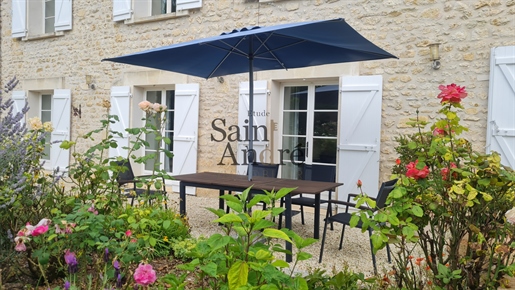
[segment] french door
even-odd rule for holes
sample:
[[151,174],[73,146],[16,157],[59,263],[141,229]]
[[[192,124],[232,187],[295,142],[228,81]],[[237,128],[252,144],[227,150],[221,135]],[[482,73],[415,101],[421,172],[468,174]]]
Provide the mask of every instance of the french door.
[[281,175],[284,178],[288,178],[299,179],[299,165],[303,163],[332,165],[336,166],[337,150],[338,115],[338,103],[339,97],[337,84],[314,84],[312,85],[284,85],[283,90],[282,143],[282,154],[281,158],[283,163]]

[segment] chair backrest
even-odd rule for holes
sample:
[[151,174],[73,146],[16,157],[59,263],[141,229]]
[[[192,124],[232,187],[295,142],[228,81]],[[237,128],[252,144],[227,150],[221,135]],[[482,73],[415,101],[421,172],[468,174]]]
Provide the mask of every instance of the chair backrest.
[[271,164],[257,163],[253,163],[252,168],[253,172],[253,176],[271,177],[276,178],[278,175],[279,168],[279,164]]
[[390,193],[394,188],[396,184],[398,179],[392,179],[394,180],[387,181],[382,183],[377,196],[376,201],[376,208],[383,208],[385,205],[387,198]]
[[115,161],[118,166],[122,167],[118,173],[118,175],[117,180],[120,185],[133,181],[135,178],[131,165],[130,161],[126,159],[124,159],[119,161]]
[[331,182],[335,182],[336,178],[336,166],[327,165],[311,164],[303,164],[302,168],[301,179],[305,180],[320,181]]

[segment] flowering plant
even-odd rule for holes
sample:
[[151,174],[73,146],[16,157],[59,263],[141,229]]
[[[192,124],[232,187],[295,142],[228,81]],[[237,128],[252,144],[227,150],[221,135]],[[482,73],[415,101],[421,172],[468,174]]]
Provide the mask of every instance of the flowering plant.
[[[393,169],[394,176],[399,179],[397,186],[390,194],[386,206],[374,218],[365,222],[376,229],[372,238],[374,245],[377,249],[384,247],[385,243],[395,243],[401,248],[396,258],[395,275],[395,284],[411,289],[431,288],[428,284],[420,283],[426,279],[407,269],[415,246],[420,249],[427,264],[428,272],[425,274],[433,279],[432,284],[436,287],[448,287],[452,289],[481,289],[497,287],[500,279],[514,262],[515,241],[511,225],[507,223],[504,214],[515,205],[515,175],[512,169],[502,165],[498,153],[484,154],[473,151],[470,141],[459,136],[468,129],[460,124],[458,114],[459,110],[463,109],[461,101],[468,96],[465,88],[454,84],[445,86],[441,85],[438,97],[441,101],[442,107],[439,112],[444,116],[437,120],[427,131],[423,129],[429,124],[417,117],[409,123],[416,129],[416,133],[398,137],[396,151],[400,154]],[[507,216],[511,219],[511,213]]]

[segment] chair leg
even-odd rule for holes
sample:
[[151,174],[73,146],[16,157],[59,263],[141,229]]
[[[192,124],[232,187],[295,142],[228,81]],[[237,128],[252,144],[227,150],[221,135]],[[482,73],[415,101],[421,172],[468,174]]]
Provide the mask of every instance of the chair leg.
[[301,204],[300,208],[301,216],[301,221],[302,225],[305,225],[304,216],[303,206]]
[[343,249],[342,248],[343,241],[345,228],[346,226],[347,225],[343,224],[341,238],[340,236],[339,250]]
[[369,227],[368,231],[369,233],[369,239],[371,248],[372,258],[373,265],[374,269],[374,274],[378,274],[377,273],[376,258],[373,250],[374,250],[372,241],[371,237],[372,233],[372,231]]
[[[281,229],[282,227],[282,221],[283,213],[280,213],[279,216],[278,229]],[[284,205],[284,198],[281,198],[280,203],[280,207],[283,207]]]
[[[332,215],[332,211],[333,211],[331,207],[328,206],[327,210],[329,211],[328,213],[328,217],[332,217],[333,213]],[[331,231],[332,231],[334,230],[333,223],[332,221],[331,223]]]
[[391,253],[389,244],[387,242],[386,247],[387,251],[388,263],[391,263]]
[[327,217],[326,220],[324,223],[324,227],[322,239],[320,252],[319,259],[319,263],[321,263],[322,262],[324,246],[325,242],[327,227]]

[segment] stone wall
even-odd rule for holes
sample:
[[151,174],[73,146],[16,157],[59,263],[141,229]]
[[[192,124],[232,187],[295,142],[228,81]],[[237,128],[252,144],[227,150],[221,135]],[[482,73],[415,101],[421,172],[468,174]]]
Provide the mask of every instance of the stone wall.
[[[384,75],[381,178],[386,180],[396,156],[393,149],[395,136],[408,132],[406,122],[418,110],[430,120],[437,117],[436,112],[440,107],[436,97],[439,84],[456,83],[467,87],[470,95],[465,102],[465,115],[463,119],[471,129],[467,134],[477,150],[484,151],[486,139],[486,128],[490,51],[492,47],[515,45],[515,0],[509,0],[384,0],[304,0],[296,1],[204,0],[202,8],[190,11],[188,16],[141,24],[127,24],[112,21],[112,0],[73,0],[73,30],[64,32],[64,36],[25,41],[11,38],[11,1],[4,1],[1,6],[1,69],[2,83],[15,74],[21,82],[19,89],[24,89],[24,81],[46,78],[64,78],[64,87],[72,90],[72,102],[74,106],[82,105],[82,118],[72,117],[72,139],[97,127],[101,112],[97,103],[109,98],[110,86],[123,84],[127,73],[147,71],[142,68],[100,61],[101,59],[175,43],[214,35],[240,27],[256,25],[265,26],[282,23],[339,18],[345,18],[348,23],[371,41],[399,58],[395,60],[370,61],[359,63],[359,75]],[[200,105],[198,171],[215,170],[233,171],[232,167],[219,168],[212,159],[223,151],[223,145],[213,145],[209,138],[211,132],[210,123],[214,116],[224,115],[230,124],[237,124],[237,105],[238,83],[247,79],[245,75],[225,76],[222,85],[215,79],[205,80],[192,77],[184,77],[186,81],[200,83],[201,96]],[[441,67],[438,71],[431,68],[428,43],[440,42]],[[85,80],[86,75],[92,75],[95,90],[88,87]],[[78,147],[83,150],[89,146],[84,144]]]

